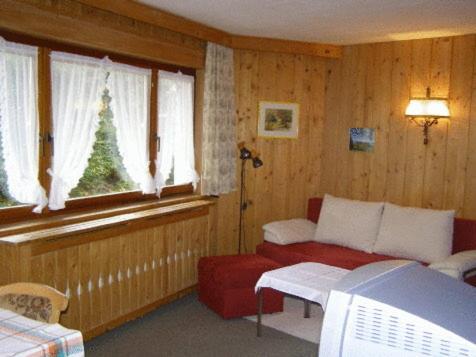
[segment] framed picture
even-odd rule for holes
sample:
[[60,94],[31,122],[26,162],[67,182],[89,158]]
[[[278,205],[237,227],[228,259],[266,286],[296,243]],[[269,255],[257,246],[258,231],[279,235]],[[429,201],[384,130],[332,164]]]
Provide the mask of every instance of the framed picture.
[[295,103],[260,101],[259,106],[258,136],[272,138],[298,138],[299,104]]
[[358,151],[369,152],[373,151],[375,143],[375,130],[372,128],[349,128],[349,150],[354,151]]

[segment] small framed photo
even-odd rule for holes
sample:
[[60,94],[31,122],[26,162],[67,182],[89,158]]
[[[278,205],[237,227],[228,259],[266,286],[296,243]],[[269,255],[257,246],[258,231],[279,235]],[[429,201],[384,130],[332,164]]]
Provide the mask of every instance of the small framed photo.
[[349,150],[353,151],[357,151],[370,152],[374,150],[375,140],[375,132],[374,128],[349,128]]
[[258,136],[272,138],[298,138],[299,104],[295,103],[279,102],[274,102],[260,101],[259,106]]

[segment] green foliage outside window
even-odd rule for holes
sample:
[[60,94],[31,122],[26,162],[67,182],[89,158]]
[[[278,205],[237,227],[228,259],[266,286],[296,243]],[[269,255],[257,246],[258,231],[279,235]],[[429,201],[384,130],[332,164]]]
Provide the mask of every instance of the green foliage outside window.
[[7,180],[7,176],[4,168],[4,164],[3,149],[1,139],[2,141],[1,134],[0,137],[0,208],[3,207],[9,207],[17,205],[21,204],[20,203],[15,201],[9,194]]
[[129,191],[136,189],[137,185],[131,180],[124,167],[117,143],[116,130],[112,122],[113,114],[110,108],[111,99],[107,87],[102,94],[102,109],[99,115],[99,126],[96,135],[96,140],[93,148],[93,152],[88,162],[88,166],[78,184],[70,193],[70,197],[82,197]]
[[[110,108],[111,97],[109,95],[109,91],[105,89],[102,96],[102,109],[99,115],[100,119],[92,154],[88,162],[88,166],[78,184],[70,193],[70,197],[81,197],[129,191],[137,189],[137,185],[131,180],[124,167],[117,143],[116,130],[112,122],[113,114]],[[0,136],[0,208],[20,205],[8,193],[7,174],[4,168],[4,161]]]

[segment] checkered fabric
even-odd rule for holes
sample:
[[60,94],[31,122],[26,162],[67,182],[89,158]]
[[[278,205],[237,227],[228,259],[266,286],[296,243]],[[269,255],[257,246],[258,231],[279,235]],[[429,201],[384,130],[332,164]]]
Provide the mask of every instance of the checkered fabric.
[[84,348],[82,335],[80,331],[72,330],[67,329],[59,324],[50,324],[26,318],[8,310],[0,309],[0,356],[43,357],[54,357],[52,356],[64,357],[68,356],[77,357],[84,356]]

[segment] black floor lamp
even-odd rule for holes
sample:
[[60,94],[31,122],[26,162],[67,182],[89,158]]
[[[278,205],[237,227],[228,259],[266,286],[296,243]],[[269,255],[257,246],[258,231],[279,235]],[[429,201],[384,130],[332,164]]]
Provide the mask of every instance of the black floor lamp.
[[243,228],[244,222],[244,211],[247,209],[248,203],[246,199],[245,200],[246,192],[245,180],[246,164],[247,159],[252,161],[253,168],[260,168],[263,164],[262,160],[258,157],[258,153],[253,150],[249,150],[245,147],[244,142],[241,142],[237,145],[240,151],[241,167],[240,197],[240,203],[239,226],[238,253],[241,254],[242,239],[244,242],[244,232]]

